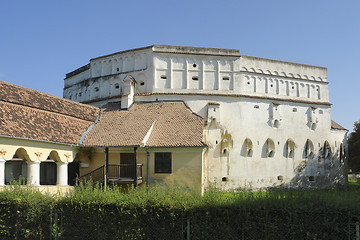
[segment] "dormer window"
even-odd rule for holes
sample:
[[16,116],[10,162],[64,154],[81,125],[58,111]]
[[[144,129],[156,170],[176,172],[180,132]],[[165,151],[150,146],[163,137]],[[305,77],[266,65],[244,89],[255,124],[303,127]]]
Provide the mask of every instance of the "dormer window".
[[99,87],[95,87],[94,90],[95,88],[95,92],[99,92]]
[[119,84],[117,82],[115,85],[115,89],[119,89]]

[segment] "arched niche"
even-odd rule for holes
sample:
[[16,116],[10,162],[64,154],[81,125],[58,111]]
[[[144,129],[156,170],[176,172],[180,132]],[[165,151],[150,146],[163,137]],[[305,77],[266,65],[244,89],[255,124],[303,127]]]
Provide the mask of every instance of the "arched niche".
[[243,156],[246,157],[252,157],[253,155],[253,145],[252,141],[248,138],[246,138],[244,142],[243,149]]
[[304,158],[313,158],[315,154],[314,153],[314,146],[313,142],[309,139],[307,139],[305,144],[304,151]]
[[266,149],[266,157],[270,158],[274,157],[275,153],[275,146],[274,141],[270,138],[268,138],[265,143]]
[[340,163],[344,163],[345,159],[345,149],[343,144],[341,142],[339,150],[339,159]]
[[330,145],[328,141],[325,141],[323,147],[322,151],[323,155],[323,158],[326,159],[331,158],[332,156],[331,146]]
[[292,139],[288,139],[286,142],[286,147],[285,145],[286,151],[286,157],[289,158],[294,158],[295,152],[295,144],[293,140]]

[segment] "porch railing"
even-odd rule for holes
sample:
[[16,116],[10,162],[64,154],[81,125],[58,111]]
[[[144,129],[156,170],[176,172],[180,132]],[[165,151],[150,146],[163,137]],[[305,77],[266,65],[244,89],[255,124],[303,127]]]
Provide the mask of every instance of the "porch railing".
[[[136,169],[136,176],[134,176],[135,171],[134,169],[134,165],[132,164],[109,164],[108,167],[108,181],[110,181],[116,183],[131,183],[135,181],[136,178],[137,184],[143,183],[142,182],[142,168],[143,164],[137,164]],[[80,177],[79,180],[82,182],[90,181],[90,180],[94,183],[100,182],[104,182],[105,174],[104,170],[105,166],[104,165]]]

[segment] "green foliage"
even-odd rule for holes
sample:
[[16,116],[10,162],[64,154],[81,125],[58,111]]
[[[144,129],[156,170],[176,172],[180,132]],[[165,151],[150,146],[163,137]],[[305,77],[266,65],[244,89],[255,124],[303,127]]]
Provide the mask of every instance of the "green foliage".
[[6,187],[0,194],[0,239],[138,239],[182,239],[190,231],[191,239],[267,239],[271,237],[275,239],[305,239],[342,238],[348,234],[348,224],[351,219],[360,216],[360,187],[355,185],[349,190],[294,190],[280,189],[272,191],[249,192],[251,191],[223,192],[212,189],[201,196],[198,190],[182,188],[178,186],[168,187],[157,185],[149,187],[142,186],[135,189],[131,187],[124,189],[117,186],[110,186],[105,193],[101,185],[93,186],[92,182],[76,186],[76,190],[61,198],[54,198],[40,193],[29,187],[17,185]]
[[349,168],[353,170],[352,171],[357,173],[360,172],[360,121],[358,121],[354,123],[354,130],[350,135],[348,139],[349,158],[348,163],[349,161]]

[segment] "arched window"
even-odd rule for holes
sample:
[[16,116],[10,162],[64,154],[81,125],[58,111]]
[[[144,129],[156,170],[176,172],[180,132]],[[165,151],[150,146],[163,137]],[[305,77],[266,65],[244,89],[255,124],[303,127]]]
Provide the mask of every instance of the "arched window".
[[295,144],[293,140],[289,139],[288,139],[286,143],[286,157],[289,158],[294,158],[295,150]]
[[252,157],[253,153],[253,146],[252,141],[248,138],[246,138],[244,142],[244,156],[247,157]]
[[273,156],[274,158],[275,152],[275,145],[272,139],[268,138],[266,141],[266,157],[272,158]]
[[311,140],[307,139],[305,146],[304,152],[305,158],[313,158],[314,156],[314,146]]

